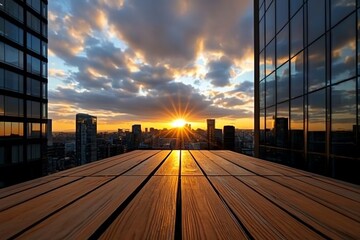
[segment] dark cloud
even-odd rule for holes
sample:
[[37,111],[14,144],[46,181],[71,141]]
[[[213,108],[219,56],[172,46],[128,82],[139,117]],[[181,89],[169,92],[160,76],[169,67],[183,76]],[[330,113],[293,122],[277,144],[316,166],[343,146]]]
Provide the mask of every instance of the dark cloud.
[[205,77],[211,80],[211,83],[215,86],[219,87],[223,87],[230,84],[230,72],[232,64],[231,60],[223,56],[220,60],[212,61],[208,63],[208,66],[209,70]]

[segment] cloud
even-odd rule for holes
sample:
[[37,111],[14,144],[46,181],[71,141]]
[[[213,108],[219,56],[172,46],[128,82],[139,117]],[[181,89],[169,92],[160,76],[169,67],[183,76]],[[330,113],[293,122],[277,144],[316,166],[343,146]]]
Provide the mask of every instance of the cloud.
[[205,77],[210,79],[212,84],[217,87],[223,87],[230,84],[229,77],[230,79],[230,72],[232,64],[231,60],[225,57],[222,57],[221,59],[214,61],[209,62],[208,66],[209,70]]

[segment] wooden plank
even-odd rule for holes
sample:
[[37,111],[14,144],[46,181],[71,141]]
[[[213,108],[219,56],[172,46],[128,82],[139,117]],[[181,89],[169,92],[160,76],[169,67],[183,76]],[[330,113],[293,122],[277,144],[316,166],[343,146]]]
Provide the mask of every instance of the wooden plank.
[[178,175],[179,173],[180,155],[180,151],[178,150],[173,150],[169,156],[159,169],[156,171],[155,175]]
[[219,177],[211,176],[209,178],[224,199],[229,205],[246,228],[255,239],[324,239],[322,237],[311,230],[262,196],[235,178],[223,176]]
[[174,176],[153,176],[145,186],[134,199],[104,233],[100,238],[102,239],[173,239],[175,232],[176,199],[177,187],[177,183],[178,177]]
[[33,188],[26,190],[23,191],[14,195],[11,195],[7,197],[0,199],[0,212],[8,208],[13,207],[20,203],[24,202],[30,199],[40,195],[44,193],[61,187],[64,185],[76,180],[80,178],[81,177],[63,177],[65,178],[60,178],[53,181],[46,183],[48,184],[43,184]]
[[360,194],[360,185],[356,185],[351,183],[346,182],[335,179],[330,178],[323,176],[313,174],[315,175],[311,176],[315,179],[316,179],[323,182],[328,183],[332,185],[338,186],[344,189],[346,189],[350,191],[354,192],[358,194]]
[[248,163],[251,163],[259,167],[262,167],[271,171],[270,174],[265,174],[268,175],[277,175],[298,176],[310,176],[314,174],[309,172],[308,172],[298,169],[293,168],[288,166],[277,163],[256,158],[242,154],[230,151],[211,151],[217,154],[227,156],[234,160],[239,158],[240,162],[245,161]]
[[101,187],[62,210],[53,215],[20,236],[19,239],[54,239],[55,236],[58,239],[88,239],[110,215],[114,212],[117,207],[121,205],[124,201],[141,183],[145,178],[145,176],[120,176]]
[[69,176],[77,173],[80,172],[94,168],[98,168],[100,166],[104,167],[109,166],[115,165],[121,162],[126,161],[136,156],[139,156],[144,154],[147,152],[141,151],[133,151],[128,153],[122,154],[108,158],[78,166],[67,170],[61,171],[57,173],[52,174],[52,176]]
[[158,153],[160,151],[145,151],[145,153],[143,154],[128,158],[127,159],[120,162],[116,161],[116,164],[112,164],[111,162],[91,169],[80,172],[73,175],[88,176],[92,175],[95,176],[118,176],[122,174],[125,171],[129,169],[137,164],[142,161],[153,155]]
[[271,170],[265,167],[254,164],[254,160],[248,158],[247,159],[245,155],[243,155],[236,153],[232,153],[229,151],[220,151],[218,152],[220,153],[216,152],[214,153],[229,161],[240,166],[245,169],[255,174],[260,175],[283,175],[279,173],[279,172]]
[[215,192],[205,177],[193,176],[182,176],[181,181],[182,209],[182,239],[245,239],[246,236],[238,224]]
[[138,175],[147,176],[163,161],[170,152],[171,151],[161,151],[161,152],[150,158],[134,168],[124,174],[125,175]]
[[187,175],[194,175],[203,176],[203,175],[200,169],[194,160],[189,152],[190,151],[183,151],[185,150],[181,151],[181,174],[182,176]]
[[62,188],[57,189],[49,193],[30,200],[18,205],[14,208],[11,208],[4,211],[0,212],[0,234],[1,238],[6,239],[14,235],[28,227],[64,206],[100,185],[110,178],[104,177],[89,177],[77,181]]
[[324,233],[327,237],[335,239],[357,239],[360,235],[360,223],[324,206],[301,194],[279,184],[262,177],[254,176],[245,176],[247,177],[237,176],[238,179],[255,189],[260,193],[265,196],[273,202],[282,207],[292,214],[316,229],[320,232]]
[[268,178],[276,182],[294,190],[298,191],[309,198],[322,204],[360,222],[360,203],[344,197],[314,186],[290,177],[282,177],[272,176]]
[[61,177],[57,176],[54,176],[50,175],[48,176],[47,176],[39,178],[21,183],[15,185],[0,189],[0,199],[8,196],[31,188],[36,187],[40,185],[45,184]]
[[248,171],[243,168],[238,166],[231,162],[219,156],[214,154],[213,152],[207,151],[206,152],[205,150],[200,152],[203,153],[203,154],[216,164],[220,166],[232,175],[254,175],[254,173]]
[[334,193],[339,195],[350,199],[355,201],[360,202],[360,192],[357,192],[356,189],[350,188],[349,190],[348,186],[343,185],[338,183],[337,184],[333,182],[329,181],[323,181],[316,177],[312,177],[303,176],[299,177],[293,177],[308,184],[319,187],[320,188]]
[[207,157],[201,153],[203,151],[194,150],[190,150],[191,153],[200,166],[204,171],[207,175],[231,175],[218,165],[216,164]]

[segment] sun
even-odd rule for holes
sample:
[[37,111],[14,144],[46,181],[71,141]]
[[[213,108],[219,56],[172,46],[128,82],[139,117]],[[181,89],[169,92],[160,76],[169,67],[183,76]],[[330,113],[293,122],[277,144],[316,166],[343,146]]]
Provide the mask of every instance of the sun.
[[172,126],[177,128],[181,128],[185,126],[186,122],[184,119],[177,119],[172,122]]

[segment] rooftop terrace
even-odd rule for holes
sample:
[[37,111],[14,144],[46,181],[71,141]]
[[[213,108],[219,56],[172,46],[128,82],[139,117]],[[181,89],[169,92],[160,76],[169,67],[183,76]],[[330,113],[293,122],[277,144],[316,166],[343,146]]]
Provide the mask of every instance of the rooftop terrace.
[[87,238],[100,239],[173,239],[210,239],[321,239],[325,238],[342,239],[360,239],[360,186],[350,184],[228,151],[150,151],[135,151],[78,167],[0,190],[0,239],[14,238],[27,239],[82,239]]

